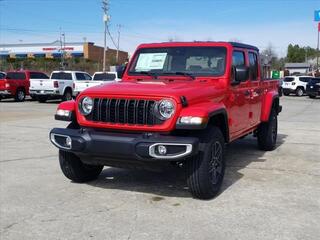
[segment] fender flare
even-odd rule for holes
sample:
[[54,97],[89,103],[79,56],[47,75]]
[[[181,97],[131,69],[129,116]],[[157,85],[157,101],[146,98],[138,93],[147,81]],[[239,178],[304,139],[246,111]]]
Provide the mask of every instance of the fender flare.
[[260,118],[261,122],[267,122],[269,119],[270,113],[272,108],[275,103],[277,104],[276,107],[277,114],[281,111],[281,107],[279,104],[279,96],[278,92],[274,91],[271,91],[266,94],[262,102],[261,111],[261,116]]

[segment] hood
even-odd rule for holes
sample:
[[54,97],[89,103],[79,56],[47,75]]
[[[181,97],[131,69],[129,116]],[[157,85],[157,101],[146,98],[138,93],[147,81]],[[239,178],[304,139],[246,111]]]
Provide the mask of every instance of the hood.
[[141,96],[164,97],[174,98],[179,103],[182,96],[186,97],[187,101],[191,102],[194,100],[204,99],[205,97],[209,97],[219,96],[222,91],[224,91],[223,88],[219,88],[214,84],[210,83],[210,84],[206,81],[200,82],[202,81],[166,81],[157,80],[153,81],[124,81],[92,87],[88,89],[81,93],[81,95],[91,95],[106,96],[110,95],[115,96],[115,95],[124,96]]

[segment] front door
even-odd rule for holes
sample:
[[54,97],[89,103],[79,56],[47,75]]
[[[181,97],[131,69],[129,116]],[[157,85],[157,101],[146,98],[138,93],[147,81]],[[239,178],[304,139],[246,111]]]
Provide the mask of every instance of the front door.
[[[230,87],[231,90],[229,98],[230,102],[229,110],[228,115],[229,113],[229,128],[231,139],[239,136],[250,127],[249,121],[248,123],[249,117],[250,105],[249,105],[251,93],[250,90],[250,83],[249,79],[238,84]],[[247,64],[245,51],[239,49],[235,49],[233,53],[232,60],[232,67],[243,66],[248,66]]]

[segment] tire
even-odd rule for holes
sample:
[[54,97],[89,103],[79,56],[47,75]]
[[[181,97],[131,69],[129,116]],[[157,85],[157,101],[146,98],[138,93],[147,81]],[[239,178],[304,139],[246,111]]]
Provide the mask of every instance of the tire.
[[296,96],[300,96],[299,97],[303,96],[304,92],[304,90],[300,87],[296,89]]
[[207,132],[205,138],[201,138],[201,142],[203,143],[204,147],[203,151],[200,151],[197,155],[192,157],[186,161],[187,173],[187,182],[189,190],[193,197],[200,199],[206,200],[211,199],[217,195],[219,191],[222,184],[223,179],[225,170],[225,141],[222,133],[220,129],[216,127],[212,127]]
[[262,123],[260,125],[258,129],[257,135],[258,145],[261,150],[268,151],[274,150],[276,146],[277,136],[278,127],[277,114],[274,108],[273,110],[272,108],[269,118],[268,122]]
[[30,95],[30,96],[32,100],[32,101],[36,101],[37,100],[37,96],[35,95]]
[[309,95],[309,98],[313,99],[317,97],[314,95]]
[[284,97],[285,96],[289,96],[291,94],[287,92],[283,92]]
[[98,166],[85,164],[81,162],[80,158],[79,158],[75,155],[73,153],[60,150],[59,151],[59,159],[60,167],[64,175],[69,179],[75,182],[80,183],[91,181],[97,178],[101,172],[103,168],[103,166]]
[[21,102],[25,101],[26,93],[25,95],[25,90],[23,89],[17,89],[15,96],[15,101],[17,102]]
[[73,99],[72,93],[73,92],[68,89],[66,90],[65,91],[62,98],[63,101],[68,101]]
[[47,96],[43,96],[39,95],[37,98],[39,103],[45,103],[48,99],[48,97]]

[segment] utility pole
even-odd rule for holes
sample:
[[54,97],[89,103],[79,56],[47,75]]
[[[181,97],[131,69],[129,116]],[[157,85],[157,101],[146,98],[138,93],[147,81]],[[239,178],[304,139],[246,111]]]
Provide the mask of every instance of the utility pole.
[[320,22],[318,23],[317,32],[317,36],[318,34],[317,41],[317,72],[319,72],[319,41],[320,27]]
[[64,46],[62,38],[63,37],[65,41],[65,38],[64,33],[61,32],[61,27],[60,29],[60,55],[61,53],[60,62],[60,68],[64,70],[65,63],[64,62]]
[[120,24],[117,25],[118,31],[118,37],[117,42],[117,46],[116,61],[118,65],[119,63],[119,55],[120,41],[120,34],[122,25]]
[[103,62],[103,72],[107,71],[106,70],[106,53],[107,47],[106,38],[108,23],[110,19],[109,12],[109,0],[103,0],[102,3],[103,14],[104,28],[104,45]]

